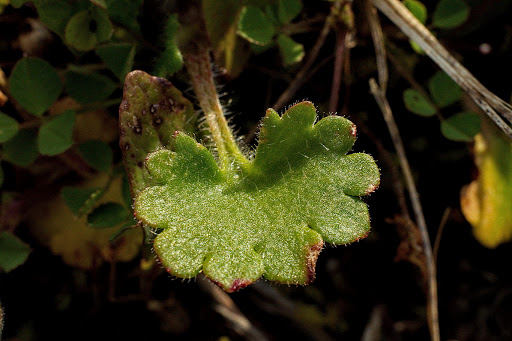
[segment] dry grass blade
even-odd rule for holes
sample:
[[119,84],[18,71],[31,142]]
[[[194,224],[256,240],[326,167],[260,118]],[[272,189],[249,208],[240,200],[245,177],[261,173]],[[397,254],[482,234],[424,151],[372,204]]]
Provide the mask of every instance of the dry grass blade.
[[[399,0],[371,0],[375,6],[391,20],[405,34],[412,40],[418,44],[433,61],[464,89],[479,106],[495,123],[499,128],[512,138],[512,129],[509,124],[512,124],[512,107],[487,89],[459,62],[449,53],[426,27],[420,23],[404,5]],[[503,119],[496,111],[502,114],[506,120]]]
[[279,97],[272,107],[277,111],[281,109],[286,105],[305,82],[307,80],[306,75],[319,55],[321,47],[324,45],[325,41],[335,22],[343,1],[336,1],[331,8],[331,12],[327,18],[321,31],[305,62],[285,91]]
[[389,75],[386,58],[386,51],[384,43],[384,38],[381,25],[375,8],[371,3],[371,0],[365,0],[365,10],[367,19],[371,33],[375,51],[377,68],[378,72],[379,86],[384,93],[386,93],[387,86]]
[[384,93],[378,86],[376,81],[372,78],[369,83],[370,85],[370,90],[381,110],[391,135],[393,144],[397,152],[411,201],[417,225],[420,231],[424,251],[428,277],[428,312],[431,337],[435,341],[440,341],[438,310],[437,291],[436,272],[430,239],[419,197],[405,151],[398,128],[395,122],[391,109]]
[[260,341],[267,340],[267,337],[246,318],[229,295],[217,286],[213,284],[203,276],[198,276],[198,282],[202,289],[209,293],[215,302],[214,309],[228,321],[231,323],[233,330],[250,341]]

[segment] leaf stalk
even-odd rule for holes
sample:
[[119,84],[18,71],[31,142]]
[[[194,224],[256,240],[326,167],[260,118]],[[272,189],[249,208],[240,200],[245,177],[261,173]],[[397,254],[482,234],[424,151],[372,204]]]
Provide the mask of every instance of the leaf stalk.
[[200,106],[203,112],[214,143],[216,147],[221,170],[225,171],[234,167],[247,165],[249,161],[245,157],[238,146],[226,119],[217,92],[213,76],[212,67],[210,60],[211,46],[209,38],[206,33],[206,27],[202,11],[201,3],[196,0],[192,0],[180,5],[180,22],[185,29],[181,32],[181,36],[185,38],[180,49],[183,55],[183,59]]

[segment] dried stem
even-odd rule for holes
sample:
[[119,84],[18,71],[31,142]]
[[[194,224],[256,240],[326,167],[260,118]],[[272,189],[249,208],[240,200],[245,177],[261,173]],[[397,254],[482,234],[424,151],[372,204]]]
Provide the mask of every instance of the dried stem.
[[286,105],[305,82],[306,80],[306,75],[317,58],[321,48],[324,44],[328,34],[331,30],[332,26],[336,22],[339,12],[342,7],[342,1],[337,1],[332,5],[330,14],[326,19],[323,27],[307,59],[286,90],[281,95],[272,107],[276,110],[279,110]]
[[378,86],[376,81],[372,78],[369,83],[371,92],[378,104],[381,110],[389,130],[393,143],[398,155],[400,163],[405,179],[417,225],[420,231],[426,262],[428,277],[428,309],[429,323],[432,340],[436,341],[440,341],[438,314],[436,271],[433,257],[431,244],[425,219],[423,213],[419,197],[401,138],[400,134],[387,99],[383,91]]
[[430,96],[426,90],[416,81],[411,73],[406,70],[406,69],[397,59],[392,53],[388,53],[387,58],[391,63],[398,73],[417,91],[435,108],[437,116],[441,116],[438,108],[436,104],[431,101]]
[[339,100],[339,94],[343,73],[343,69],[344,61],[346,54],[346,44],[347,30],[343,29],[336,32],[336,39],[335,58],[333,74],[330,99],[329,104],[329,112],[333,113],[337,111]]
[[437,261],[440,243],[443,232],[449,217],[451,213],[451,208],[447,207],[444,212],[437,232],[436,237],[434,244],[433,251],[433,255],[435,264],[437,264]]
[[384,38],[378,15],[375,7],[371,4],[371,0],[365,0],[365,10],[367,19],[372,37],[373,42],[375,51],[377,68],[378,72],[379,86],[384,93],[386,93],[387,86],[389,75],[386,58],[386,51],[384,43]]
[[214,309],[233,325],[233,329],[240,335],[246,338],[244,339],[258,341],[267,340],[267,337],[246,318],[229,295],[217,286],[212,283],[203,275],[200,275],[198,278],[198,282],[202,289],[209,293],[216,303]]
[[[373,4],[390,19],[393,23],[399,27],[402,32],[419,45],[431,59],[468,93],[476,104],[490,117],[499,128],[512,138],[512,128],[508,125],[512,123],[512,106],[505,102],[483,86],[463,65],[457,61],[453,55],[449,53],[426,27],[418,21],[406,7],[398,0],[372,0]],[[497,113],[494,109],[501,113],[508,123]]]

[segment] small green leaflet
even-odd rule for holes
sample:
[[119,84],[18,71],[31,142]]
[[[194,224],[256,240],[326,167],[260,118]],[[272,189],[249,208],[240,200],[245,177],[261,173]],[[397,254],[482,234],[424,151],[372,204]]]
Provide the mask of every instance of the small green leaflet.
[[32,114],[36,116],[41,116],[55,101],[59,96],[62,89],[62,85],[59,77],[55,69],[47,62],[38,58],[29,57],[21,59],[15,66],[11,73],[9,81],[9,86],[11,94],[19,103],[23,107]]
[[41,154],[51,156],[59,154],[68,149],[73,143],[72,139],[73,129],[75,121],[75,112],[68,110],[45,122],[40,128],[37,141],[38,141],[38,149]]
[[0,143],[3,143],[15,136],[18,131],[19,127],[19,123],[16,120],[9,116],[1,112],[0,113]]
[[11,233],[6,231],[0,231],[0,255],[2,255],[0,258],[0,269],[8,272],[14,269],[24,263],[27,259],[29,255],[31,250],[29,245],[19,239],[18,237]]

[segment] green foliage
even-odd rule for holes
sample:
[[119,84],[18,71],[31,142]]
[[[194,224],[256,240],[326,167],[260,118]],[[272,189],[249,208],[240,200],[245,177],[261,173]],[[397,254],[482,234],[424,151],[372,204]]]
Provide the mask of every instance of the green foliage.
[[104,10],[96,6],[93,6],[87,10],[80,11],[73,16],[66,25],[65,32],[66,43],[80,51],[88,51],[94,49],[98,44],[109,40],[113,32],[113,27],[107,14]]
[[104,189],[100,188],[82,188],[67,186],[62,188],[61,193],[63,199],[66,204],[73,213],[74,215],[78,217],[90,211],[104,192]]
[[41,154],[53,156],[61,153],[70,148],[73,142],[72,139],[73,128],[75,123],[75,111],[68,110],[57,116],[43,123],[40,129],[37,141],[38,145],[38,149]]
[[2,255],[0,258],[0,270],[8,272],[16,268],[22,264],[26,261],[29,255],[31,250],[29,246],[17,237],[11,233],[6,231],[0,231],[0,255]]
[[62,89],[62,85],[56,70],[47,62],[41,59],[31,57],[22,59],[18,62],[12,71],[9,81],[9,86],[12,96],[29,112],[37,116],[41,116],[51,105],[57,99],[60,94]]
[[19,8],[20,7],[25,3],[31,0],[10,0],[11,5],[16,8]]
[[302,10],[302,4],[301,0],[281,0],[277,2],[278,10],[278,16],[280,24],[287,24],[291,22],[291,20],[298,16]]
[[171,15],[167,20],[164,31],[164,36],[165,46],[164,50],[160,55],[155,67],[155,75],[163,77],[168,74],[172,74],[180,70],[183,66],[183,58],[180,52],[176,43],[176,39],[179,26],[178,18],[177,15]]
[[453,80],[443,71],[438,71],[429,81],[428,86],[430,93],[435,104],[441,108],[451,105],[458,101],[461,97],[463,93],[459,85]]
[[28,166],[37,158],[38,154],[37,137],[36,133],[32,130],[25,129],[27,130],[21,130],[12,138],[8,141],[3,144],[3,155],[5,160],[19,166]]
[[72,3],[68,1],[64,0],[53,0],[47,1],[43,0],[39,0],[34,2],[37,8],[37,10],[40,20],[50,29],[62,37],[64,37],[65,33],[66,25],[73,14],[80,10],[79,7],[80,3]]
[[443,29],[450,29],[459,26],[466,21],[469,15],[470,11],[470,7],[462,0],[440,0],[437,5],[433,14],[433,21],[432,23],[435,27]]
[[140,31],[140,27],[137,19],[140,13],[143,1],[144,0],[105,0],[106,4],[107,4],[108,14],[113,21],[122,25],[126,27],[134,32],[139,33]]
[[124,43],[114,44],[104,45],[99,47],[95,50],[97,55],[98,55],[111,71],[115,74],[118,79],[123,81],[127,73],[131,71],[134,62],[135,52],[135,46],[130,44]]
[[167,270],[178,277],[192,277],[201,271],[227,291],[235,291],[251,283],[263,275],[267,279],[284,283],[306,284],[312,281],[316,259],[325,241],[336,244],[350,243],[366,236],[370,228],[367,205],[358,197],[374,192],[379,183],[379,171],[370,155],[358,153],[345,156],[355,141],[355,126],[348,120],[335,116],[327,117],[315,124],[316,111],[312,103],[304,102],[292,107],[281,117],[270,108],[262,124],[259,143],[254,160],[242,169],[221,171],[211,153],[182,132],[175,137],[174,152],[164,148],[154,152],[147,157],[146,163],[153,185],[143,190],[137,197],[135,203],[136,216],[149,226],[165,229],[154,241],[155,250]]
[[108,202],[97,207],[88,215],[87,220],[89,226],[95,228],[106,228],[116,226],[128,220],[131,216],[129,210],[124,206],[118,203],[112,202]]
[[429,99],[424,96],[418,91],[414,89],[409,88],[404,91],[403,96],[403,100],[406,108],[412,112],[422,116],[431,116],[435,115],[436,111],[435,107],[431,103]]
[[73,69],[66,72],[65,88],[69,95],[80,103],[86,103],[97,102],[105,100],[109,97],[118,86],[116,83],[106,76],[97,73],[93,73],[80,70],[74,71]]
[[277,3],[265,6],[263,11],[260,7],[252,6],[243,7],[239,17],[238,26],[238,34],[253,44],[253,50],[256,52],[261,52],[269,48],[273,43],[277,43],[284,65],[291,65],[301,61],[304,55],[304,48],[302,44],[296,42],[287,34],[279,32],[295,18],[302,10],[302,2],[299,0],[279,0]]
[[272,22],[259,7],[252,6],[247,6],[242,9],[238,25],[238,33],[243,37],[252,43],[259,45],[265,45],[269,44],[274,36],[275,32],[274,26]]
[[19,124],[16,120],[9,116],[1,112],[0,113],[0,143],[3,143],[15,136],[19,129]]
[[87,163],[95,169],[102,172],[107,172],[112,169],[113,161],[113,154],[112,150],[109,145],[102,141],[96,140],[91,140],[83,143],[78,146],[78,150],[81,155]]
[[453,115],[445,120],[441,121],[441,131],[444,136],[450,140],[467,142],[471,141],[480,130],[480,118],[478,114],[471,112],[464,112]]
[[104,9],[108,8],[107,7],[107,3],[106,0],[90,0],[91,2],[92,3]]
[[232,28],[236,22],[239,14],[242,8],[241,2],[237,0],[227,0],[223,1],[211,0],[203,0],[202,2],[205,19],[205,23],[213,46],[215,48],[229,35],[230,31],[234,31]]
[[277,41],[284,65],[289,65],[294,64],[302,60],[305,54],[304,47],[303,45],[296,42],[288,36],[283,34],[280,34],[277,39]]
[[404,0],[403,3],[408,10],[423,24],[427,23],[426,22],[427,16],[427,10],[424,4],[421,2],[417,0]]
[[[435,116],[440,108],[446,108],[456,103],[461,99],[463,92],[459,85],[454,81],[443,71],[438,71],[428,80],[428,87],[430,96],[426,97],[418,91],[414,89],[406,89],[403,94],[403,100],[407,109],[416,114],[423,116]],[[461,113],[450,116],[446,119],[441,117],[441,132],[445,138],[455,141],[471,141],[478,132],[480,128],[480,119],[478,115],[474,113]]]

